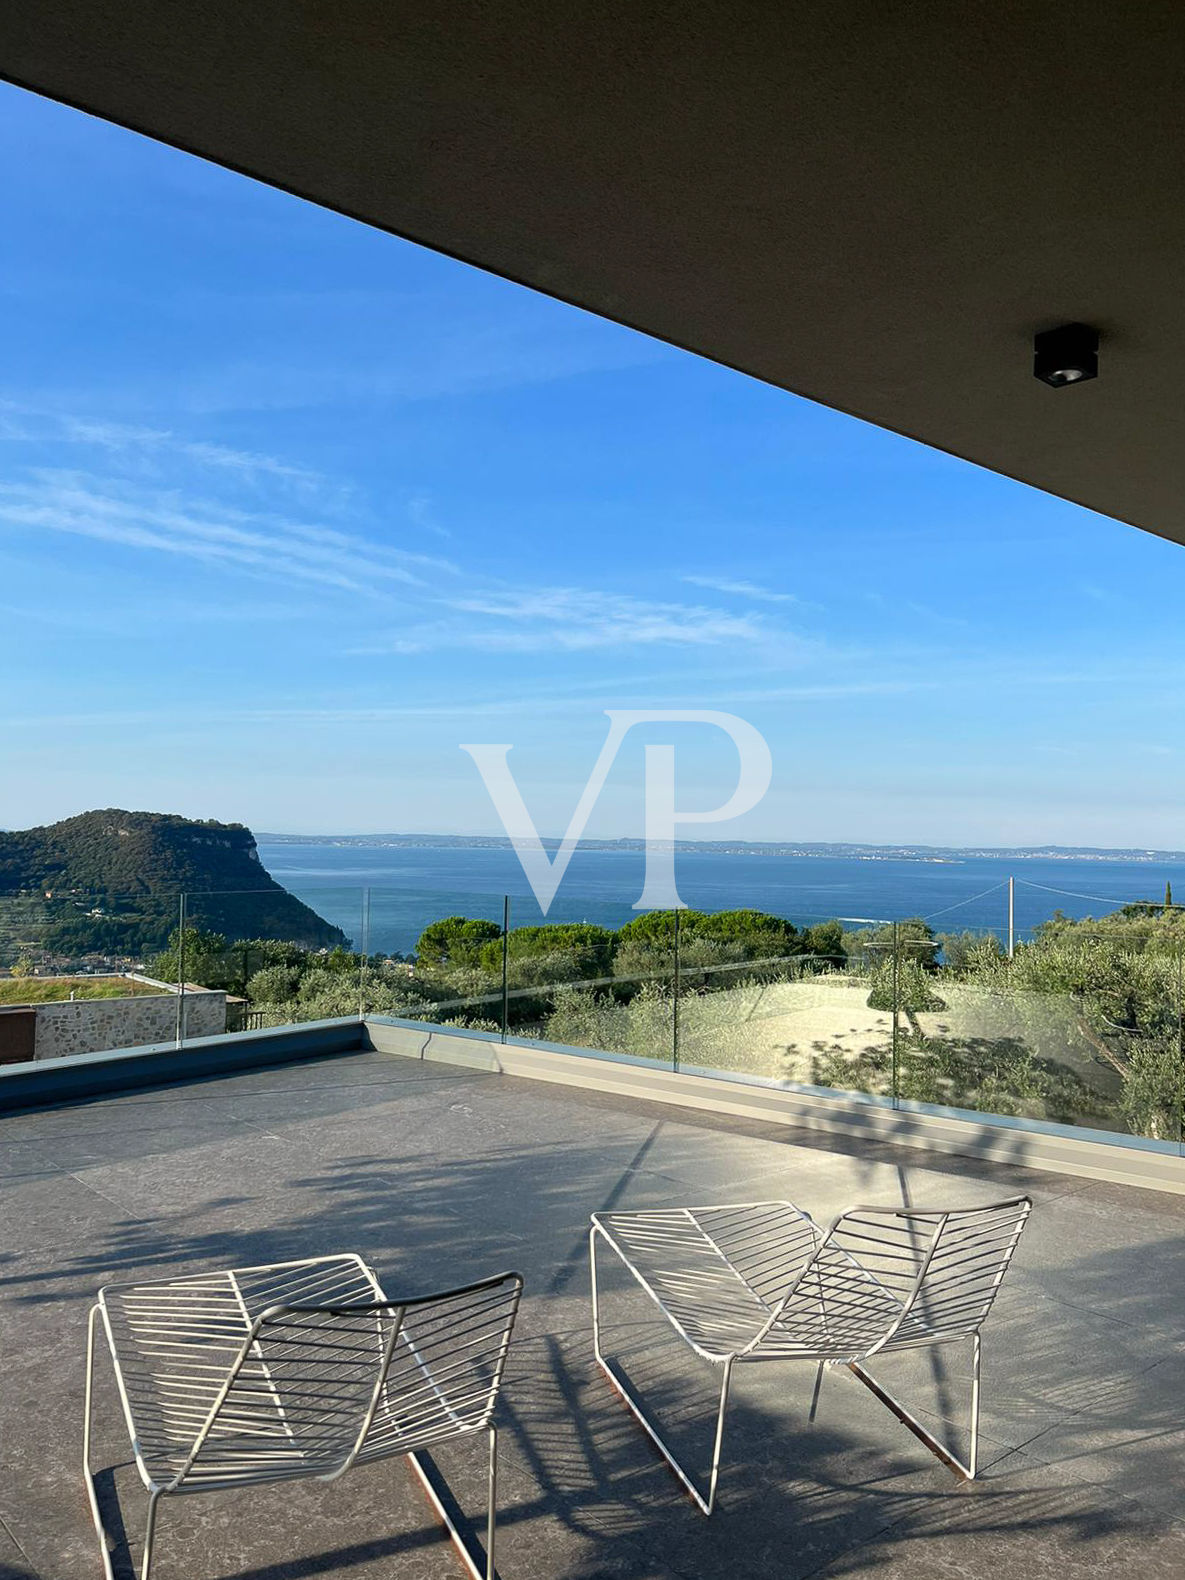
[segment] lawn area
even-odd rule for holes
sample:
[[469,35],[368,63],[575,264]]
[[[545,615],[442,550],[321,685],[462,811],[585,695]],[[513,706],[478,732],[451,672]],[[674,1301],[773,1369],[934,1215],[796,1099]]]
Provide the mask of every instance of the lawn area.
[[[1029,992],[1001,993],[937,977],[932,984],[944,1007],[901,1014],[898,1032],[898,1095],[912,1101],[1104,1128],[1127,1128],[1119,1104],[1123,1081],[1114,1069],[1100,1062],[1085,1030],[1077,1003],[1070,995]],[[869,1005],[870,981],[836,972],[785,982],[743,982],[721,991],[683,994],[679,1011],[680,1067],[746,1074],[784,1082],[890,1096],[894,1080],[893,1014]],[[628,1003],[616,1003],[591,991],[560,994],[555,1011],[537,1030],[545,1040],[662,1060],[669,1060],[674,1028],[669,994],[647,988]]]
[[160,993],[158,989],[121,977],[104,977],[72,976],[50,977],[31,976],[20,978],[0,978],[0,1006],[38,1004],[69,1000],[72,993],[76,999],[105,999]]
[[[906,1098],[951,1106],[1110,1128],[1125,1128],[1117,1103],[1123,1085],[1116,1071],[1100,1062],[1084,1032],[1076,1002],[1069,995],[1028,992],[998,993],[936,977],[934,985],[946,1008],[902,1014],[900,1026],[900,1093]],[[685,1000],[681,1010],[681,1052],[683,1065],[744,1072],[786,1081],[889,1095],[892,1086],[892,1014],[868,1007],[869,983],[836,973],[794,983],[750,984]]]

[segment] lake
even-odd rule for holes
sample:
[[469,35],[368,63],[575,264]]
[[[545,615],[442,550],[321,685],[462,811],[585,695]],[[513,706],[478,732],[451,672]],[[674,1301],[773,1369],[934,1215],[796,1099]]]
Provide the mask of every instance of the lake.
[[[939,931],[1007,931],[1007,877],[1016,876],[1016,932],[1020,938],[1059,909],[1072,917],[1099,916],[1128,901],[1163,899],[1166,881],[1172,883],[1178,901],[1185,901],[1185,863],[1076,859],[970,857],[939,862],[918,859],[780,855],[703,850],[678,853],[675,865],[680,894],[687,905],[706,910],[749,907],[777,914],[801,925],[833,917],[851,920],[895,920],[922,914]],[[503,896],[511,895],[511,926],[542,920],[514,852],[506,848],[345,846],[264,841],[258,846],[263,864],[277,880],[359,943],[366,936],[371,953],[409,953],[426,923],[453,913],[502,921]],[[631,918],[642,888],[644,857],[640,850],[577,849],[547,917],[553,921],[588,921],[615,928]],[[364,891],[369,889],[369,928],[364,921]]]

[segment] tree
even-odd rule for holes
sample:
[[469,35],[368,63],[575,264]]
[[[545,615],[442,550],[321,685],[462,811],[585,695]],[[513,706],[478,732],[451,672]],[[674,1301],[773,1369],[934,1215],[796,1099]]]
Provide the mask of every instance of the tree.
[[957,934],[953,933],[940,934],[937,940],[941,948],[943,969],[948,975],[959,976],[972,972],[982,972],[1004,959],[1004,948],[994,934],[982,934],[966,931]]
[[938,942],[932,928],[920,917],[912,917],[897,922],[851,932],[844,934],[844,944],[849,955],[871,965],[890,956],[895,947],[903,958],[915,960],[925,969],[935,969],[937,965]]
[[501,938],[501,928],[494,922],[484,919],[475,919],[454,915],[429,924],[422,932],[416,946],[415,954],[420,964],[451,964],[478,965],[483,944]]
[[626,1002],[620,1002],[611,994],[594,989],[571,987],[560,989],[555,996],[553,1009],[543,1025],[542,1034],[547,1041],[670,1062],[673,1044],[672,999],[663,984],[647,982]]
[[833,964],[843,965],[846,961],[843,925],[837,920],[829,920],[809,926],[803,934],[803,944],[805,953],[825,960]]
[[[617,934],[609,929],[589,923],[560,923],[536,925],[512,929],[507,938],[507,954],[511,964],[545,956],[567,957],[571,963],[568,975],[595,976],[609,974]],[[481,964],[487,971],[500,972],[502,960],[501,932],[481,949]]]
[[1033,1020],[1035,1036],[1025,1039],[1039,1045],[1047,1004],[1060,1000],[1096,1059],[1121,1079],[1122,1087],[1107,1117],[1114,1121],[1116,1106],[1132,1132],[1162,1140],[1179,1136],[1182,1093],[1180,1045],[1185,912],[1142,901],[1099,919],[1074,920],[1059,914],[1036,930],[1034,941],[1019,948],[1011,962],[983,949],[965,968],[961,980],[999,996]]
[[803,945],[797,928],[785,919],[753,909],[733,909],[708,914],[693,930],[700,936],[727,943],[734,942],[741,945],[748,959],[764,956],[783,956],[800,953]]
[[246,984],[246,997],[254,1004],[281,1004],[296,996],[302,976],[299,968],[277,964],[265,967],[250,977]]
[[920,961],[911,957],[900,957],[894,973],[894,961],[889,957],[878,962],[874,968],[867,1002],[870,1008],[886,1011],[898,1010],[906,1013],[937,1012],[947,1009],[946,1001],[933,991],[929,976]]
[[[618,946],[635,941],[652,944],[662,944],[669,948],[673,946],[675,931],[675,911],[670,909],[644,912],[617,930]],[[679,928],[681,936],[694,932],[699,924],[706,920],[705,913],[689,908],[679,911]]]
[[692,939],[708,940],[723,946],[736,946],[735,959],[753,959],[794,955],[802,952],[803,940],[794,924],[780,917],[753,909],[735,909],[710,913],[688,908],[680,911],[658,910],[643,914],[618,930],[618,946],[638,942],[672,948],[675,934],[675,916],[679,916],[680,945]]
[[183,936],[181,928],[175,928],[169,936],[167,949],[146,962],[146,973],[162,982],[179,983],[183,966],[185,981],[207,987],[224,987],[235,963],[228,960],[225,935],[187,926]]

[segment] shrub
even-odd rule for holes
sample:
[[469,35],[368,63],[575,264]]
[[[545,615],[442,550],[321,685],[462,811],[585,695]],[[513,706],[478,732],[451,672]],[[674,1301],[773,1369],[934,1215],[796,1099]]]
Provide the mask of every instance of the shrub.
[[[947,1007],[946,1001],[933,990],[930,976],[921,962],[915,958],[907,956],[898,960],[896,972],[896,1006],[899,1010],[917,1013],[944,1011]],[[873,970],[870,990],[867,1001],[869,1008],[891,1012],[894,1007],[894,966],[891,958],[879,962]]]
[[273,964],[255,973],[246,983],[246,996],[255,1005],[266,1003],[280,1003],[296,996],[301,978],[300,968]]

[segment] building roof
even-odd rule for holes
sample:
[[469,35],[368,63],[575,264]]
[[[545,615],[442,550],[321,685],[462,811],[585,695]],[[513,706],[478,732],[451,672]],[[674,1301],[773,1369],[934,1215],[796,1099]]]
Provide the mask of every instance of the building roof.
[[[0,1570],[11,1576],[84,1576],[98,1567],[79,1466],[86,1313],[99,1285],[355,1249],[376,1267],[393,1299],[517,1266],[527,1283],[501,1409],[500,1571],[537,1580],[767,1574],[900,1580],[966,1574],[1056,1574],[1063,1580],[1179,1574],[1185,1565],[1179,1295],[1185,1268],[1185,1198],[761,1123],[377,1052],[346,1054],[137,1091],[0,1119],[0,1208],[5,1226],[0,1321],[4,1358],[5,1470],[0,1471]],[[822,1220],[854,1202],[916,1206],[1001,1199],[1023,1189],[1036,1199],[1032,1220],[984,1335],[983,1479],[961,1484],[843,1370],[825,1376],[816,1424],[807,1422],[814,1368],[773,1364],[737,1369],[718,1515],[701,1518],[593,1364],[586,1235],[591,1211],[789,1196]],[[387,1461],[326,1486],[309,1481],[236,1499],[192,1499],[162,1508],[158,1551],[162,1574],[453,1580],[462,1572],[406,1467]],[[683,1355],[625,1274],[603,1265],[605,1344],[658,1408],[678,1453],[706,1467],[717,1376]],[[144,1509],[108,1364],[99,1371],[96,1452],[108,1529],[125,1532],[138,1556]],[[930,1420],[964,1421],[969,1357],[954,1347],[882,1363],[885,1383]],[[456,1445],[438,1462],[466,1515],[478,1516],[485,1486],[481,1446]]]
[[[1024,0],[1006,7],[953,7],[939,3],[778,6],[725,0],[559,7],[530,0],[446,7],[304,0],[64,1],[56,6],[9,6],[0,20],[0,70],[13,80],[828,404],[1169,537],[1185,540],[1185,448],[1178,371],[1185,357],[1185,171],[1176,123],[1185,88],[1185,10],[1167,0]],[[1088,385],[1054,392],[1031,377],[1033,332],[1076,319],[1102,331],[1101,377]]]

